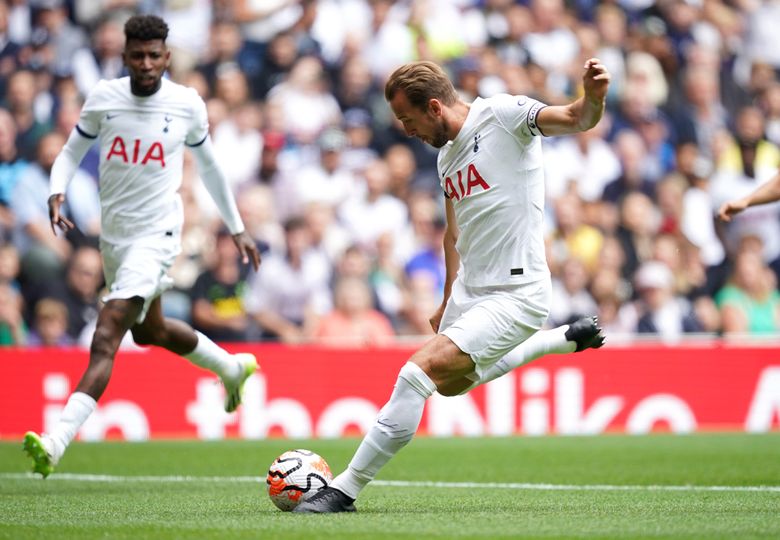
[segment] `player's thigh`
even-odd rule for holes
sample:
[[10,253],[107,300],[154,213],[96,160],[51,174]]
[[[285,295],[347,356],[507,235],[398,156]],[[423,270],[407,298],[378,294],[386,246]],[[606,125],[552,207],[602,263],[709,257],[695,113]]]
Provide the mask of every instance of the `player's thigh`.
[[143,322],[154,301],[166,290],[172,287],[173,282],[167,273],[180,251],[180,244],[177,238],[161,234],[160,237],[140,238],[126,245],[117,245],[107,244],[101,245],[104,260],[107,265],[106,278],[109,291],[104,300],[139,297],[144,299],[144,305],[137,322]]
[[413,354],[410,361],[418,365],[431,379],[438,387],[448,384],[465,376],[474,370],[474,364],[470,356],[464,352],[446,336],[439,333]]
[[482,370],[496,362],[543,327],[549,312],[550,284],[548,279],[537,282],[526,284],[516,287],[465,292],[471,296],[467,302],[461,302],[464,307],[452,321],[441,332],[452,340],[454,344],[472,360],[475,372],[480,375]]

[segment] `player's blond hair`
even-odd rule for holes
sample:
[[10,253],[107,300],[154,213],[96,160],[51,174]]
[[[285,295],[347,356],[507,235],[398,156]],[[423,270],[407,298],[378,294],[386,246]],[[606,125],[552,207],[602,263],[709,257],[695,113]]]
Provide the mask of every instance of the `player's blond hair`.
[[434,62],[426,61],[419,61],[405,64],[394,71],[389,78],[385,87],[385,99],[390,102],[398,91],[403,91],[412,106],[425,110],[430,99],[439,99],[444,105],[452,106],[458,99],[455,88],[442,68]]

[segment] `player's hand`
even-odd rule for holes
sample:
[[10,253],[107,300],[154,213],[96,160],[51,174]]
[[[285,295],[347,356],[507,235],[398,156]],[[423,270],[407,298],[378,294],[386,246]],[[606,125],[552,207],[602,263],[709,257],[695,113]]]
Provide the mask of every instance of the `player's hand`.
[[261,262],[261,256],[254,241],[245,230],[242,232],[231,236],[241,256],[242,261],[245,265],[251,261],[254,270],[257,271]]
[[748,206],[747,201],[743,199],[738,199],[738,200],[727,202],[721,206],[718,213],[718,217],[725,222],[730,222],[733,216],[745,210]]
[[75,228],[74,224],[66,218],[60,213],[60,209],[65,200],[65,195],[61,193],[50,195],[48,202],[50,220],[52,231],[56,237],[58,226],[64,233]]
[[443,302],[439,307],[429,319],[429,322],[434,332],[437,333],[439,328],[446,304]]
[[583,76],[583,82],[586,99],[595,102],[601,103],[606,97],[611,76],[605,65],[597,58],[591,58],[586,61],[584,66],[585,72]]

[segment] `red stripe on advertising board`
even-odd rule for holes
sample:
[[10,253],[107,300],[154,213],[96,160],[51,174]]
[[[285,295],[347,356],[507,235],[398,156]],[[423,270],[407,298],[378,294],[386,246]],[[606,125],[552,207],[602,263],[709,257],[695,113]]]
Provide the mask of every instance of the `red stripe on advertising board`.
[[[679,348],[645,345],[547,357],[539,360],[465,396],[448,399],[437,395],[428,402],[420,430],[431,435],[586,434],[617,432],[741,430],[766,431],[780,428],[780,353],[777,349],[708,346]],[[263,370],[248,381],[244,405],[232,416],[221,411],[222,391],[210,374],[161,349],[119,353],[108,389],[100,401],[98,411],[79,433],[82,439],[123,438],[140,440],[175,436],[203,438],[332,437],[363,432],[390,395],[397,373],[413,350],[402,348],[362,350],[254,344],[229,348],[256,353]],[[24,350],[3,349],[0,353],[0,438],[17,438],[26,430],[45,430],[54,421],[87,364],[87,351],[54,349]]]

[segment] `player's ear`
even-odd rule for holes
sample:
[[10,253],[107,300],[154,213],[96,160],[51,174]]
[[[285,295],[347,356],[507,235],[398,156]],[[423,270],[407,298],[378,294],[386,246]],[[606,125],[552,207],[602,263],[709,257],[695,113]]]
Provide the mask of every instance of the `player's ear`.
[[433,115],[438,117],[442,115],[442,110],[443,108],[441,102],[435,98],[431,98],[428,102],[428,111],[432,113]]

